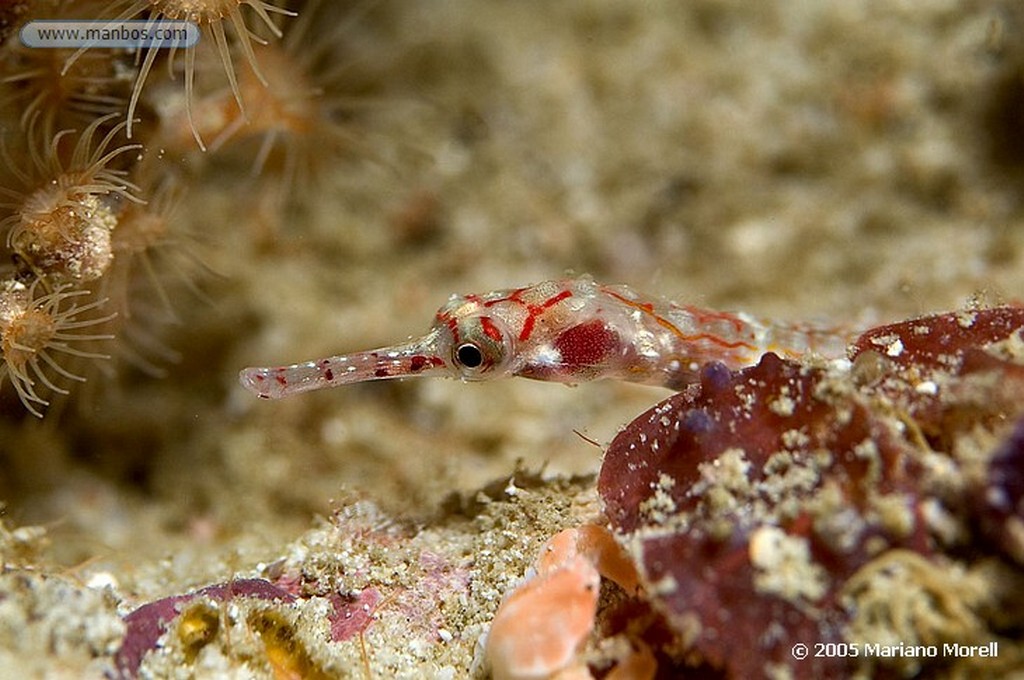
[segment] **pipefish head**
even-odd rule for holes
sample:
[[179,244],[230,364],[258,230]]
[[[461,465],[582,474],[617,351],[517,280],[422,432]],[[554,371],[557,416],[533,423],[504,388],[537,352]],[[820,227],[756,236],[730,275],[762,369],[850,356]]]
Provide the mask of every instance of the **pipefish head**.
[[509,306],[498,300],[486,299],[502,293],[498,293],[483,297],[476,295],[454,296],[436,313],[434,326],[430,334],[436,337],[436,356],[442,363],[448,375],[468,381],[479,381],[508,376],[514,373],[517,353],[516,338],[512,332],[512,320],[509,315]]
[[337,384],[426,375],[450,377],[468,381],[480,381],[516,376],[575,383],[582,371],[580,341],[593,345],[596,335],[579,332],[587,320],[602,325],[593,315],[591,298],[583,293],[596,285],[589,279],[571,279],[563,281],[547,281],[523,288],[500,290],[482,294],[453,295],[435,314],[433,326],[426,335],[399,345],[334,357],[331,362],[344,365],[341,378],[334,378]]
[[608,360],[619,351],[618,336],[600,313],[596,284],[586,277],[561,281],[548,281],[528,287],[452,297],[436,314],[433,326],[426,335],[398,345],[326,358],[290,366],[244,369],[239,376],[243,386],[264,398],[275,398],[299,392],[367,381],[427,375],[452,377],[472,382],[514,376],[569,383],[595,379],[609,368]]
[[454,297],[437,312],[433,327],[423,336],[400,344],[335,356],[287,366],[245,368],[238,374],[241,384],[260,398],[273,399],[307,391],[371,381],[418,376],[441,376],[476,381],[509,375],[515,353],[515,343],[505,320],[484,305],[474,296]]
[[450,373],[464,380],[481,380],[512,376],[518,376],[547,381],[574,383],[602,377],[623,353],[621,326],[611,312],[616,306],[588,276],[572,279],[548,281],[521,288],[497,291],[483,295],[454,296],[437,314],[433,332],[438,334],[439,355]]

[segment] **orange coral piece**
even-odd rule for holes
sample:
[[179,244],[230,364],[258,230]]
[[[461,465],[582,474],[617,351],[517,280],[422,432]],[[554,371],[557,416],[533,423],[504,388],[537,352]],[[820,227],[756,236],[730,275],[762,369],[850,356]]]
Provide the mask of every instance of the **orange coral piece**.
[[[596,525],[586,525],[558,533],[545,543],[537,560],[536,575],[514,591],[502,604],[495,616],[488,639],[487,653],[495,680],[519,680],[553,678],[563,679],[592,677],[577,653],[594,628],[601,575],[609,578],[628,592],[634,592],[638,583],[636,570],[607,529]],[[648,677],[626,673],[628,677]]]
[[546,542],[538,559],[537,574],[513,592],[500,606],[493,621],[487,643],[487,653],[495,680],[522,680],[548,678],[575,665],[578,650],[593,628],[599,592],[600,575],[592,561],[579,553],[579,532],[575,528],[558,533]]

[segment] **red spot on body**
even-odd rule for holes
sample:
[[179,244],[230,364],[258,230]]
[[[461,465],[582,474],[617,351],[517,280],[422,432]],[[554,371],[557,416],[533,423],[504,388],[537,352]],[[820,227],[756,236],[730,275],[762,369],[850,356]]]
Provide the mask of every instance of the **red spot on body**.
[[334,375],[332,369],[328,368],[327,368],[324,373],[324,377],[329,381],[333,381],[334,377]]
[[389,371],[385,368],[381,367],[374,371],[374,376],[380,378],[386,377],[389,375]]
[[619,337],[617,333],[608,327],[600,320],[594,320],[570,328],[559,335],[555,342],[555,348],[560,352],[562,365],[574,373],[584,369],[598,365],[619,345]]
[[287,380],[285,376],[281,374],[279,374],[275,376],[275,380],[279,385],[286,386],[287,384]]

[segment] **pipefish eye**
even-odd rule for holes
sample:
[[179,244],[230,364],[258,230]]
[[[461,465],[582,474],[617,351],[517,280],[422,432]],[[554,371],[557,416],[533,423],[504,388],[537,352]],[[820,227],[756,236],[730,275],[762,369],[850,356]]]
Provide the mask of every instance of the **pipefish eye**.
[[504,366],[507,361],[510,350],[510,341],[498,322],[488,317],[479,317],[466,320],[459,326],[459,342],[452,348],[452,362],[462,373],[464,378],[475,378],[489,372],[498,367]]
[[464,343],[456,349],[455,357],[458,364],[466,368],[477,368],[483,364],[483,354],[480,348],[472,343]]

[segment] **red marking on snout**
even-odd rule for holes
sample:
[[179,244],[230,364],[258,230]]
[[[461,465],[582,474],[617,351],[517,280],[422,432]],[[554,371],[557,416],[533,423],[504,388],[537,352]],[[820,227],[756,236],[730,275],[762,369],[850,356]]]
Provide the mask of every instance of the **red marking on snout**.
[[443,361],[438,357],[419,355],[413,355],[410,360],[410,371],[415,373],[430,367],[435,367],[443,365]]

